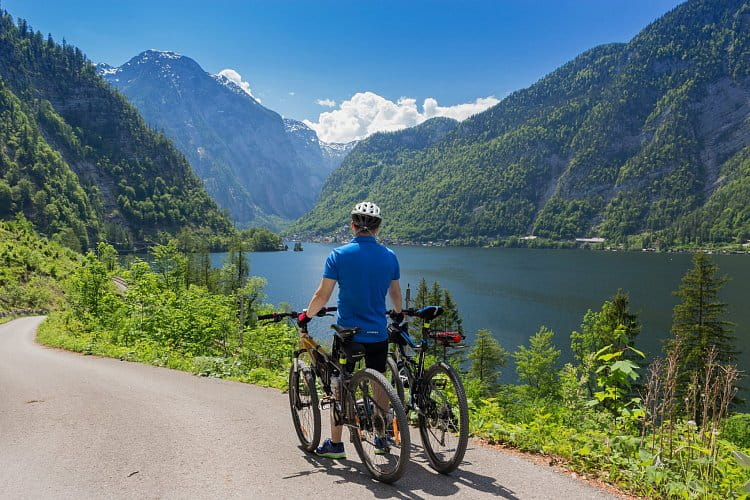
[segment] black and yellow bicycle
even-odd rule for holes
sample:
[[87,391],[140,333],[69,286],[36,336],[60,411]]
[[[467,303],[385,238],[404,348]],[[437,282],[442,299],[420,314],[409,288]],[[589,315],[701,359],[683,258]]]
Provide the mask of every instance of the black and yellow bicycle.
[[[403,405],[396,392],[381,373],[371,369],[362,369],[350,374],[344,366],[349,362],[356,362],[364,357],[364,347],[351,339],[360,329],[331,325],[335,331],[331,353],[326,352],[308,332],[306,327],[300,330],[299,348],[294,351],[289,377],[289,398],[293,424],[303,449],[308,452],[314,452],[319,443],[321,435],[321,410],[330,408],[334,424],[348,427],[352,444],[366,467],[377,480],[390,484],[402,476],[410,455],[410,436],[407,418]],[[297,318],[300,313],[292,311],[258,316],[258,320],[278,322],[286,318]],[[330,307],[321,309],[317,316],[324,316],[337,309]]]

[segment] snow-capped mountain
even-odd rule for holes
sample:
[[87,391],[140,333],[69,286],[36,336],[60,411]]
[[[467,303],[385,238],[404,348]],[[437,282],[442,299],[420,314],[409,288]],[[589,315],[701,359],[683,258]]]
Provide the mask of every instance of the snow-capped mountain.
[[100,75],[117,88],[136,106],[150,125],[163,131],[187,157],[213,197],[241,225],[296,218],[304,213],[312,206],[328,173],[340,163],[348,149],[322,143],[311,129],[299,122],[313,137],[301,129],[289,130],[281,116],[261,105],[245,88],[223,75],[212,75],[203,70],[193,59],[168,51],[146,50],[118,68],[98,63],[97,68]]
[[304,123],[293,119],[283,118],[285,129],[290,138],[295,149],[304,162],[313,171],[317,172],[324,177],[340,165],[344,158],[359,141],[354,141],[347,143],[327,143],[320,140],[315,132]]

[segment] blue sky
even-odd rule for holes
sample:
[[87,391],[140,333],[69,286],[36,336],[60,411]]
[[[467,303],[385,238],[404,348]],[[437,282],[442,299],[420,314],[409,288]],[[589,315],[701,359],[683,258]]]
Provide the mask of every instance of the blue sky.
[[[500,99],[512,91],[527,86],[585,50],[603,43],[628,41],[646,25],[681,2],[674,0],[599,0],[393,1],[270,0],[260,1],[131,0],[127,1],[81,0],[0,0],[0,5],[16,17],[25,17],[34,28],[79,46],[93,61],[120,65],[146,48],[172,50],[191,57],[212,74],[229,67],[241,75],[264,105],[286,116],[318,122],[321,112],[338,110],[341,103],[369,90],[368,99],[360,99],[362,105],[382,105],[373,95],[395,104],[395,113],[400,111],[399,98],[414,98],[414,107],[408,101],[406,113],[421,113],[425,98],[435,99],[440,107],[448,107],[492,96]],[[319,105],[318,99],[335,101],[333,108]]]

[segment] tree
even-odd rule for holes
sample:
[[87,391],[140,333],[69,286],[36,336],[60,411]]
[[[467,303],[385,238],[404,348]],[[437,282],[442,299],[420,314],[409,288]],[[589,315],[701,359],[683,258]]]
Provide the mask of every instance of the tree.
[[[419,283],[416,296],[413,302],[413,308],[418,309],[430,305],[434,305],[443,307],[443,314],[431,322],[432,329],[436,331],[455,331],[463,335],[463,329],[462,320],[459,313],[457,305],[454,301],[449,291],[445,289],[435,280],[430,287],[423,277]],[[430,350],[430,354],[443,359],[451,363],[454,367],[458,368],[464,363],[465,359],[462,349],[442,349],[437,344],[433,343]]]
[[734,324],[722,318],[727,309],[727,304],[718,300],[719,289],[728,282],[728,277],[718,275],[719,269],[705,253],[696,253],[692,258],[693,267],[683,276],[680,286],[673,294],[683,300],[673,309],[672,338],[667,342],[666,349],[670,352],[680,346],[681,353],[678,364],[678,390],[685,391],[695,376],[702,380],[708,368],[706,361],[711,347],[716,348],[716,362],[720,364],[734,363],[738,352],[735,347],[735,338],[732,332]]
[[554,394],[556,387],[556,374],[555,367],[560,355],[560,350],[556,349],[552,342],[554,332],[542,325],[537,333],[529,339],[530,347],[520,346],[513,356],[516,363],[516,368],[519,379],[527,384],[537,393],[544,396]]
[[472,347],[468,357],[471,362],[470,376],[478,380],[482,388],[487,391],[496,385],[497,379],[500,374],[500,370],[507,362],[509,356],[507,352],[494,337],[491,331],[486,329],[480,329],[476,335],[474,346]]
[[625,348],[633,345],[635,339],[640,332],[640,325],[637,314],[630,311],[629,294],[619,289],[610,300],[604,302],[599,313],[589,310],[584,316],[580,331],[572,331],[571,336],[571,347],[574,357],[583,374],[587,376],[589,393],[593,393],[595,386],[595,373],[603,364],[594,355],[606,346],[611,346],[614,351],[622,351],[626,359],[636,360],[636,356],[632,350]]
[[152,253],[154,260],[154,270],[160,277],[163,287],[177,293],[182,289],[186,288],[187,260],[186,256],[177,249],[177,240],[172,240],[166,245],[157,245],[152,249]]

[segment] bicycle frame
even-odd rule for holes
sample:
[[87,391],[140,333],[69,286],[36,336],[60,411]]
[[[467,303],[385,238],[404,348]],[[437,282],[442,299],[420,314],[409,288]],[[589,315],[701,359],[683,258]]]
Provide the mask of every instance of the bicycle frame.
[[[334,420],[337,425],[342,425],[352,428],[359,428],[355,413],[356,409],[342,403],[350,399],[350,389],[347,381],[352,375],[343,367],[341,362],[337,360],[330,354],[308,334],[300,335],[299,349],[294,352],[293,358],[297,360],[301,354],[307,352],[311,360],[311,368],[322,383],[326,396],[320,403],[321,409],[329,405],[334,413]],[[341,378],[341,392],[337,398],[330,383],[335,370]],[[368,405],[364,405],[364,419],[373,418],[372,410]],[[293,362],[295,374],[299,369],[299,363]]]
[[424,322],[421,328],[422,342],[418,345],[412,346],[417,352],[417,360],[407,354],[405,346],[399,343],[395,343],[396,349],[394,355],[396,361],[402,361],[405,373],[409,383],[410,393],[409,401],[406,403],[409,410],[414,410],[421,413],[421,401],[415,401],[415,398],[421,399],[421,392],[418,382],[424,379],[425,368],[425,361],[428,347],[424,339],[428,338],[430,330],[430,323]]

